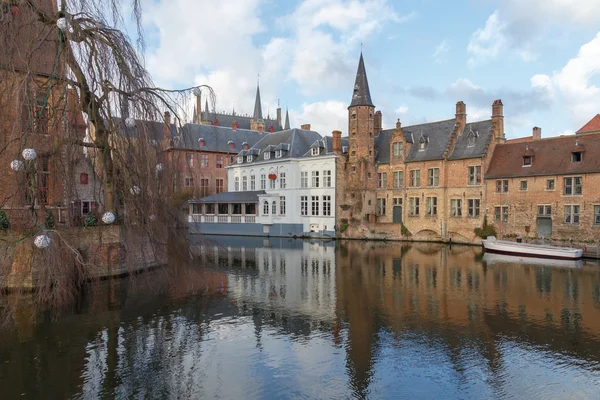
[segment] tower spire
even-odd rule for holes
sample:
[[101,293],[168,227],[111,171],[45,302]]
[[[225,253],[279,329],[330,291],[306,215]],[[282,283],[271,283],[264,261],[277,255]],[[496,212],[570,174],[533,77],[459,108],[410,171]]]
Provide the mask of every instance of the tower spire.
[[262,112],[262,108],[260,95],[260,91],[258,82],[257,81],[257,86],[255,102],[254,111],[253,117],[257,122],[263,120]]
[[361,52],[354,86],[352,99],[351,103],[349,107],[360,106],[368,106],[375,107],[371,99],[365,66],[364,65],[363,55],[361,50]]
[[284,128],[285,130],[289,130],[290,128],[289,115],[287,107],[286,107],[285,124]]

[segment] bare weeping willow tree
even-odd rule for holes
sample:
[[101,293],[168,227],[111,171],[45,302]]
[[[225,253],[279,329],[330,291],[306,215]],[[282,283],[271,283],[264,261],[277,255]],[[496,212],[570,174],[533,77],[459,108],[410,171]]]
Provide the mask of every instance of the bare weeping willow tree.
[[[155,86],[140,57],[144,47],[141,25],[141,5],[139,0],[79,0],[0,0],[0,47],[4,50],[0,56],[0,137],[0,164],[8,171],[0,182],[0,209],[11,215],[12,233],[0,238],[2,244],[0,286],[37,286],[36,298],[41,303],[66,304],[75,297],[81,281],[103,272],[99,265],[143,266],[166,262],[171,255],[179,255],[181,260],[170,262],[176,265],[189,258],[187,236],[181,232],[181,209],[173,201],[175,181],[179,180],[177,162],[168,150],[179,139],[194,97],[207,92],[214,110],[215,96],[207,86],[168,91]],[[132,45],[124,31],[125,20],[122,14],[123,7],[130,7],[137,30],[137,46]],[[56,220],[73,229],[56,228]],[[88,229],[74,229],[82,224]],[[28,280],[25,284],[14,279]]]

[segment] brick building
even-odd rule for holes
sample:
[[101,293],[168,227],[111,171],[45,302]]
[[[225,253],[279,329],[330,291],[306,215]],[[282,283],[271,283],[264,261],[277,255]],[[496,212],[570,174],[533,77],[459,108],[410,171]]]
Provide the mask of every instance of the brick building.
[[461,101],[457,102],[455,117],[447,120],[405,127],[398,121],[394,129],[382,129],[382,112],[376,110],[371,98],[364,61],[361,53],[351,103],[348,109],[348,129],[349,141],[348,154],[339,158],[337,196],[338,216],[349,221],[350,235],[361,236],[361,221],[368,222],[367,229],[383,233],[387,238],[401,238],[409,235],[416,240],[448,240],[467,242],[475,240],[474,228],[481,227],[486,205],[483,175],[495,146],[505,142],[502,101],[496,100],[491,107],[492,119],[475,122],[467,122],[466,105]]
[[600,160],[597,156],[600,152],[600,116],[599,114],[574,135],[546,138],[541,138],[541,129],[536,127],[531,137],[519,140],[510,141],[496,147],[485,177],[486,188],[488,195],[488,219],[494,222],[498,229],[500,236],[522,236],[532,238],[540,237],[584,242],[597,240],[600,230]]

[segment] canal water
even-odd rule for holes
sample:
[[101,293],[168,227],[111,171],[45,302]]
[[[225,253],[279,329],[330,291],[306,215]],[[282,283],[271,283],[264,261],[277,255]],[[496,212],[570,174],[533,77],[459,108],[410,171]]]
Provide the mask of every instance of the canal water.
[[[166,278],[159,271],[134,278],[102,283],[90,294],[84,294],[68,313],[32,312],[25,301],[10,309],[10,320],[0,330],[0,398],[79,399],[116,398],[196,399],[201,398],[244,399],[296,398],[485,399],[600,399],[600,270],[597,264],[548,262],[534,263],[483,255],[480,248],[421,244],[409,245],[360,242],[329,242],[274,239],[222,237],[197,240],[192,250],[197,258],[191,271]],[[9,296],[0,302],[8,310]]]

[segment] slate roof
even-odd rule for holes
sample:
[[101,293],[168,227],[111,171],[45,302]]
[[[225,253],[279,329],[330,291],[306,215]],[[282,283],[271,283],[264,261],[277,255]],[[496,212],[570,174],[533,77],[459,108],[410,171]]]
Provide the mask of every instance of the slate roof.
[[199,199],[193,199],[189,200],[189,203],[253,203],[251,202],[258,203],[258,196],[262,195],[267,193],[263,190],[259,191],[229,192],[224,192]]
[[[471,123],[467,123],[462,134],[457,139],[451,154],[448,156],[448,160],[453,160],[473,158],[478,158],[483,156],[490,139],[493,135],[492,130],[492,120],[486,120]],[[471,146],[468,144],[474,144]]]
[[351,103],[349,107],[360,106],[370,106],[375,107],[371,99],[367,76],[362,53],[361,51],[355,82],[352,99]]
[[[174,142],[172,148],[179,149],[237,154],[242,149],[242,145],[245,141],[251,147],[263,137],[268,134],[262,134],[257,131],[238,129],[234,130],[228,127],[188,123],[182,128],[180,139]],[[228,143],[233,140],[234,146],[233,150]],[[204,139],[204,146],[201,146],[199,139]]]
[[[318,146],[319,146],[320,150],[319,156],[328,155],[333,154],[333,138],[330,136],[326,136],[321,139],[319,139],[312,143],[309,148],[303,156],[303,157],[307,158],[314,157],[318,157],[312,155],[312,148]],[[348,139],[349,138],[345,137],[341,139],[342,143],[342,150],[344,146],[348,147]]]
[[[405,135],[410,135],[413,143],[409,152],[406,157],[407,162],[434,160],[442,159],[445,152],[448,146],[456,119],[447,120],[411,126],[403,128]],[[419,144],[421,140],[426,140],[426,146],[424,150],[419,151]]]
[[[147,136],[149,140],[153,140],[160,141],[164,139],[164,122],[160,121],[148,121],[136,119],[136,126],[133,128],[127,128],[124,123],[124,119],[116,117],[114,120],[121,134],[127,138],[137,138]],[[177,129],[176,125],[172,123],[170,127],[170,138],[172,139],[178,135]]]
[[[298,158],[304,155],[309,149],[311,144],[317,140],[322,138],[320,134],[314,131],[302,130],[297,128],[273,133],[264,134],[261,139],[252,146],[254,148],[260,150],[259,156],[254,158],[253,163],[265,161],[263,150],[269,146],[273,146],[273,151],[279,144],[289,144],[290,150],[283,152],[282,157],[276,160],[281,160],[291,158]],[[271,154],[269,161],[275,159],[275,155]]]
[[591,132],[600,131],[600,114],[595,115],[590,121],[577,131],[576,133],[580,133]]
[[[396,129],[388,129],[386,130],[382,130],[374,139],[376,154],[376,162],[383,163],[390,163],[390,144],[392,136]],[[404,133],[406,141],[409,143],[412,143],[412,138],[410,134],[405,131]]]
[[[552,175],[562,175],[600,172],[600,157],[596,157],[600,152],[600,134],[579,134],[566,136],[547,138],[528,142],[504,143],[496,146],[485,177],[487,179]],[[571,162],[571,153],[575,148],[576,144],[585,149],[581,162]],[[531,166],[523,167],[523,157],[528,148],[534,154]]]
[[[238,122],[238,128],[243,129],[250,130],[252,117],[248,116],[208,112],[204,111],[203,114],[202,120],[211,122],[211,124],[215,124],[215,121],[218,121],[218,126],[231,128],[234,122]],[[276,119],[263,119],[265,128],[264,127],[265,132],[269,132],[269,127],[273,126],[275,132],[283,130]]]

